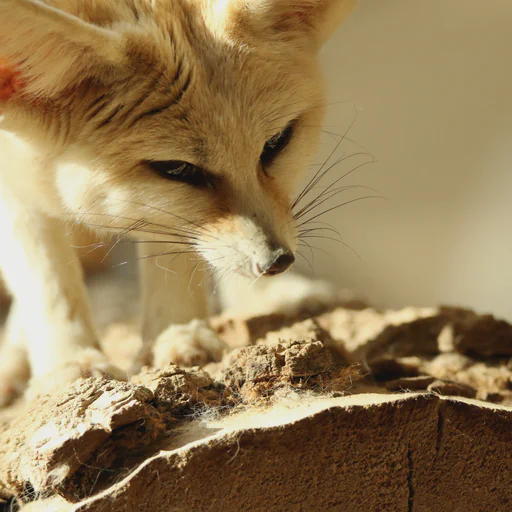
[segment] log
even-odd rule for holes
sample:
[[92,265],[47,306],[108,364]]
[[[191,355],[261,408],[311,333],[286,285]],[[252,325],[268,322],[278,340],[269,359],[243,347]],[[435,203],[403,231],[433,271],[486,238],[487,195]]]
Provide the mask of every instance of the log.
[[512,329],[507,322],[459,308],[408,308],[398,311],[340,308],[311,317],[215,318],[210,322],[233,348],[220,363],[185,370],[172,365],[162,370],[146,369],[128,383],[96,378],[80,380],[58,397],[43,397],[37,403],[23,404],[0,427],[0,496],[27,502],[40,495],[51,497],[40,510],[91,511],[257,511],[320,510],[509,511],[512,506],[512,466],[510,447],[512,440]]
[[383,510],[404,511],[473,512],[485,510],[508,511],[512,502],[512,462],[509,448],[512,441],[512,411],[503,407],[486,405],[465,399],[453,399],[429,394],[375,395],[370,394],[322,400],[297,399],[292,403],[275,404],[271,410],[256,414],[245,413],[225,421],[204,425],[194,422],[111,486],[82,501],[74,503],[54,500],[52,511],[87,512],[141,510],[169,512],[196,511],[256,512],[301,510],[358,511]]

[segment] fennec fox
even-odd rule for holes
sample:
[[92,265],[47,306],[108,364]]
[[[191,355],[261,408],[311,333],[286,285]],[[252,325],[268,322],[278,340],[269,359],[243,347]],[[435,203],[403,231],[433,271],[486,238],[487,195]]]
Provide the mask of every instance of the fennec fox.
[[[219,274],[234,272],[253,278],[282,273],[294,262],[296,231],[290,200],[299,176],[315,152],[325,98],[316,55],[324,42],[353,8],[356,0],[0,0],[0,125],[0,269],[14,299],[0,356],[0,403],[7,403],[33,376],[36,391],[58,387],[83,374],[118,374],[101,351],[88,306],[80,267],[65,230],[73,222],[118,236],[131,235],[140,248],[143,309],[143,350],[140,362],[147,362],[149,344],[169,325],[178,325],[206,316],[206,298],[189,292],[205,279],[198,258]],[[187,336],[195,336],[189,347],[175,346],[169,356],[183,363],[193,363],[195,352],[221,350],[217,339],[196,323],[193,333],[178,327],[174,338],[187,345]],[[163,265],[153,255],[162,253],[168,258]]]

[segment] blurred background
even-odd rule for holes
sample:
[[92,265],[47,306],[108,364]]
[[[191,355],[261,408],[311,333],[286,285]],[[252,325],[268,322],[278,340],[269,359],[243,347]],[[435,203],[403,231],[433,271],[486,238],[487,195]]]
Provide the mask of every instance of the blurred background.
[[[512,68],[509,61],[512,48],[512,2],[505,0],[480,1],[474,0],[360,0],[360,6],[323,50],[322,58],[330,92],[328,113],[317,163],[323,162],[338,140],[348,130],[348,139],[340,145],[333,160],[359,152],[370,153],[349,158],[333,168],[325,179],[326,184],[360,164],[374,159],[378,162],[360,167],[341,181],[347,185],[365,185],[387,197],[388,201],[364,200],[344,206],[318,219],[328,221],[361,257],[333,241],[309,239],[316,248],[313,265],[316,276],[325,277],[362,294],[373,303],[384,306],[460,304],[512,320],[512,230],[509,224],[512,216]],[[355,189],[341,194],[331,205],[374,192]]]

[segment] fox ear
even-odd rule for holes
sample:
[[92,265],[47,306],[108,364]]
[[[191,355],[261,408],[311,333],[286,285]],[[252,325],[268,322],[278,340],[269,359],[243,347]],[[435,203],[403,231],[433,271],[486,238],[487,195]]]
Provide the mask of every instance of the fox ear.
[[295,39],[309,42],[315,49],[319,49],[331,36],[339,25],[348,17],[357,4],[357,0],[235,0],[245,18],[245,22],[252,26],[261,36],[271,33],[275,37],[287,39]]
[[39,96],[50,97],[88,77],[106,78],[125,60],[124,42],[122,36],[114,31],[90,24],[76,17],[36,0],[0,0],[0,59],[8,63],[19,76],[25,92]]

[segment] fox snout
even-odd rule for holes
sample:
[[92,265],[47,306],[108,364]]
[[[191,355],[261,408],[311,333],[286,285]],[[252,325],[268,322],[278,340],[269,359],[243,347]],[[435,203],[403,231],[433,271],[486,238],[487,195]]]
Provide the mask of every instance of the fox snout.
[[294,224],[284,214],[279,216],[274,209],[273,215],[249,215],[243,214],[233,215],[216,224],[210,224],[208,228],[214,237],[198,247],[199,252],[211,265],[227,272],[231,271],[249,278],[271,277],[283,273],[291,267],[295,260],[294,252],[296,240]]
[[259,275],[268,276],[274,276],[282,273],[289,269],[295,260],[295,256],[289,249],[279,248],[271,253],[270,257],[264,264],[256,263],[256,270]]

